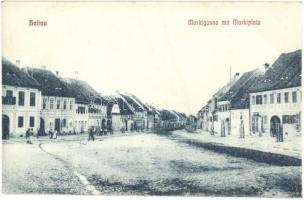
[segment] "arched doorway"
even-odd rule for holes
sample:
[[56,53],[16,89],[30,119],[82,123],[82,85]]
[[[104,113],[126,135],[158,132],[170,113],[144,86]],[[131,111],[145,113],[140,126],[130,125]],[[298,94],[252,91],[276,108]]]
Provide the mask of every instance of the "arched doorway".
[[2,139],[5,140],[9,139],[9,122],[10,124],[9,120],[9,117],[6,115],[2,115]]
[[276,135],[279,134],[281,123],[281,121],[279,117],[277,116],[272,116],[270,122],[271,126],[270,128],[270,132],[271,136],[276,137],[274,136],[278,136]]
[[43,118],[40,118],[40,124],[39,135],[45,135],[45,122]]

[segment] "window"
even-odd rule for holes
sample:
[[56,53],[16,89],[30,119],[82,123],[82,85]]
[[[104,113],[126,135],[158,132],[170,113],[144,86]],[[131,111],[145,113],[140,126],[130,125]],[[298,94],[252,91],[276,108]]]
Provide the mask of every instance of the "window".
[[295,103],[297,102],[297,92],[295,91],[293,92],[292,93],[292,102]]
[[50,109],[53,109],[54,103],[54,99],[50,99]]
[[43,109],[46,109],[47,98],[46,100],[44,97],[43,102]]
[[81,114],[85,114],[85,107],[83,106],[79,106],[77,110],[77,113]]
[[262,95],[257,95],[256,98],[256,104],[259,105],[257,104],[262,104]]
[[18,126],[19,128],[23,127],[24,119],[22,116],[19,116],[18,119]]
[[67,105],[67,101],[65,100],[64,99],[63,109],[66,110]]
[[274,94],[270,94],[270,104],[273,104],[274,102]]
[[13,97],[13,91],[11,90],[7,90],[6,92],[6,96],[9,97]]
[[18,101],[19,106],[24,106],[24,101],[25,93],[23,91],[19,91],[18,100]]
[[283,115],[282,118],[283,124],[295,124],[297,121],[297,116],[295,115]]
[[35,106],[35,102],[36,98],[35,99],[35,94],[36,93],[32,92],[30,94],[30,106]]
[[267,94],[265,94],[263,98],[264,105],[265,104],[267,104]]
[[57,109],[60,109],[60,100],[58,98],[57,103]]
[[255,105],[255,96],[252,96],[252,105]]
[[34,127],[35,125],[35,118],[31,116],[30,118],[29,125],[30,127]]
[[73,101],[71,99],[70,104],[70,110],[74,109],[73,108]]
[[281,94],[279,93],[277,93],[277,103],[281,103]]
[[284,99],[285,103],[288,103],[289,99],[289,94],[290,93],[286,92],[284,94]]

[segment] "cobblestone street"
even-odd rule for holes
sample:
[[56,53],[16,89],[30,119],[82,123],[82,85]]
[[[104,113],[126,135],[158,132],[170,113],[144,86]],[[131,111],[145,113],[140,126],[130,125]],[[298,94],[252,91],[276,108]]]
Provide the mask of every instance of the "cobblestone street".
[[100,136],[93,142],[88,142],[86,135],[61,137],[58,141],[50,141],[46,138],[41,138],[28,145],[20,140],[12,141],[3,144],[3,193],[31,193],[50,194],[54,193],[71,194],[131,195],[168,195],[213,196],[252,196],[271,197],[275,196],[286,197],[299,197],[301,192],[301,167],[283,167],[254,162],[244,158],[238,158],[205,150],[182,142],[177,138],[173,139],[164,135],[158,135],[150,133],[130,133],[104,137]]

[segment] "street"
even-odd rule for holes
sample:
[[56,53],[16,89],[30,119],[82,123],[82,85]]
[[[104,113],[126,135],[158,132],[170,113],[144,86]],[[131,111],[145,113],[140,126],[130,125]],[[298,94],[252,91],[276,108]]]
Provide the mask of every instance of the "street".
[[60,138],[56,141],[45,138],[34,140],[32,144],[27,144],[23,141],[3,143],[3,175],[2,187],[3,193],[72,194],[115,195],[174,195],[197,196],[247,196],[270,197],[301,197],[301,167],[284,167],[255,162],[244,158],[238,158],[205,150],[182,142],[177,138],[149,133],[122,134],[104,137],[100,136],[93,142],[87,140],[87,135],[77,136],[63,136],[68,139]]

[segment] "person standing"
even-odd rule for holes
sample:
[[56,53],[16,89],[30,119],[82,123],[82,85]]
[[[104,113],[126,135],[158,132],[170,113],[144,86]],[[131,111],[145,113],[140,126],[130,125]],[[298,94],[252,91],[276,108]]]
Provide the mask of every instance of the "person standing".
[[53,137],[53,132],[51,128],[49,131],[49,136],[51,140]]
[[55,128],[53,135],[53,139],[57,139],[57,133],[58,133],[56,129]]
[[30,141],[31,143],[32,139],[34,136],[33,128],[31,128],[30,131]]
[[26,143],[31,144],[30,136],[31,132],[29,127],[26,132],[25,139],[26,137]]
[[93,127],[92,126],[89,130],[89,136],[88,140],[89,142],[92,138],[93,142],[95,140],[94,135],[95,128]]

